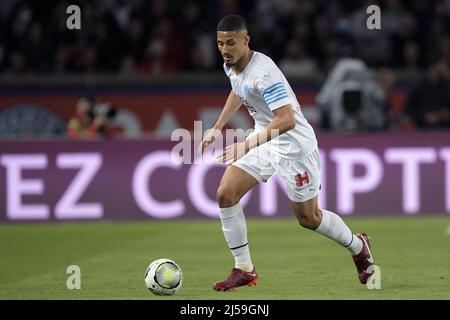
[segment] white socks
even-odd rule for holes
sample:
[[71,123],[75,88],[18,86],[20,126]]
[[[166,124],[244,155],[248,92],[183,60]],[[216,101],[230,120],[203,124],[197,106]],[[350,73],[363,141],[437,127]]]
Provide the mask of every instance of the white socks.
[[251,260],[247,238],[247,230],[245,217],[239,202],[237,204],[232,207],[224,208],[219,208],[223,232],[228,245],[235,259],[235,267],[247,272],[253,271],[253,265]]
[[[222,225],[223,232],[228,245],[235,260],[235,267],[247,272],[253,271],[253,265],[251,260],[247,238],[247,230],[245,217],[242,209],[240,203],[238,203],[232,207],[224,208],[219,208],[220,217]],[[361,252],[363,245],[361,240],[354,235],[342,219],[334,213],[321,208],[322,216],[322,220],[319,226],[315,231],[337,242],[348,249],[352,255],[356,255]]]
[[362,241],[357,237],[353,235],[351,231],[342,219],[336,214],[327,210],[321,209],[322,215],[322,220],[319,226],[315,231],[322,234],[331,239],[336,241],[341,245],[345,247],[350,251],[352,255],[356,255],[360,253],[363,247]]

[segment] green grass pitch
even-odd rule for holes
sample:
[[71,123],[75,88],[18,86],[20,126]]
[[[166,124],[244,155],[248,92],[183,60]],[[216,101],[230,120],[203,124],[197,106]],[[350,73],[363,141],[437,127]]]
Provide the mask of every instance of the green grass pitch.
[[[233,259],[226,246],[218,220],[176,221],[159,221],[108,223],[17,224],[0,226],[0,299],[245,299],[450,299],[450,216],[434,217],[370,218],[344,218],[354,232],[365,231],[372,237],[372,250],[375,262],[381,269],[381,290],[370,290],[358,282],[354,265],[347,251],[323,236],[299,227],[294,219],[249,219],[247,223],[253,261],[260,276],[260,281],[257,286],[240,288],[233,292],[216,292],[211,289],[211,284],[227,275],[233,265]],[[146,267],[153,259],[167,257],[179,263],[183,271],[185,282],[179,293],[170,297],[155,296],[146,289],[143,279]],[[70,290],[66,288],[66,270],[69,265],[78,265],[81,269],[81,290]]]

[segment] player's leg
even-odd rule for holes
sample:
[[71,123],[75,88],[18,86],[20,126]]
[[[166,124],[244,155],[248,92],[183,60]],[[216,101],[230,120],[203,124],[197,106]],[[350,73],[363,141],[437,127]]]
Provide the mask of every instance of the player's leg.
[[244,195],[251,189],[259,183],[257,179],[240,168],[236,166],[232,165],[227,167],[221,179],[216,195],[219,207],[224,208],[231,207],[237,204]]
[[217,199],[219,206],[219,210],[222,227],[223,232],[228,245],[235,260],[235,267],[244,271],[253,271],[253,266],[250,255],[247,237],[247,228],[244,213],[239,201],[250,189],[259,183],[255,178],[236,166],[231,165],[227,167],[220,183],[217,193]]
[[342,219],[336,214],[330,211],[322,209],[319,209],[318,202],[318,195],[304,202],[290,201],[292,207],[295,215],[298,221],[301,226],[319,233],[322,234],[338,243],[349,250],[352,255],[356,255],[361,252],[363,245],[361,240],[354,235]]
[[230,275],[223,280],[213,283],[213,289],[217,291],[227,291],[234,290],[236,287],[255,284],[259,280],[251,260],[250,252],[247,237],[247,231],[246,222],[243,210],[239,202],[242,197],[252,188],[258,184],[258,180],[241,169],[232,165],[228,166],[221,180],[220,185],[217,191],[217,199],[219,206],[219,210],[223,233],[235,261],[235,266]]
[[237,161],[227,168],[223,176],[217,191],[217,200],[219,205],[219,209],[223,232],[228,245],[235,260],[235,266],[230,275],[221,281],[214,283],[213,288],[218,291],[228,291],[240,286],[251,285],[257,284],[258,276],[252,262],[247,237],[247,231],[246,222],[243,210],[239,202],[242,197],[252,188],[260,182],[265,181],[271,176],[274,171],[269,160],[265,158],[268,152],[261,152],[263,149],[257,150],[252,150],[245,156]]
[[373,273],[373,260],[370,248],[369,237],[364,233],[354,235],[349,227],[345,223],[337,214],[327,210],[319,209],[318,202],[318,196],[303,202],[299,202],[291,201],[291,205],[298,221],[301,226],[319,233],[335,241],[350,251],[357,269],[359,279],[361,283],[365,284]]
[[[288,196],[295,215],[300,225],[306,228],[317,232],[335,241],[349,250],[352,255],[358,270],[358,274],[362,283],[365,283],[369,275],[366,271],[372,260],[368,243],[368,237],[364,234],[358,234],[354,235],[344,221],[336,214],[330,211],[318,208],[318,194],[320,187],[320,159],[318,149],[313,152],[300,161],[284,160],[277,165],[277,170],[281,175],[287,184],[288,188]],[[363,256],[364,262],[362,265],[359,260]],[[364,272],[361,271],[362,266],[365,266]]]

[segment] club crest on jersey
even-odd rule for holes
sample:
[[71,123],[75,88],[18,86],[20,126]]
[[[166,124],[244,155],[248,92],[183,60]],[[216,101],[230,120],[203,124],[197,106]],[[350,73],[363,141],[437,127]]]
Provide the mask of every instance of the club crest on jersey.
[[245,97],[249,94],[250,90],[248,86],[249,85],[245,85],[243,88],[244,97]]

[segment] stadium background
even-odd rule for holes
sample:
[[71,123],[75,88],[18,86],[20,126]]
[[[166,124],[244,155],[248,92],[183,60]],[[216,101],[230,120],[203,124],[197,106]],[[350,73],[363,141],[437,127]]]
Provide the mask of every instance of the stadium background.
[[[15,298],[149,298],[140,286],[140,273],[148,261],[165,255],[180,261],[188,278],[204,280],[195,265],[198,260],[211,259],[211,278],[220,277],[229,260],[217,220],[215,193],[224,166],[214,165],[177,165],[170,160],[170,151],[176,142],[169,140],[175,128],[193,129],[195,120],[202,121],[203,131],[213,126],[230,89],[215,42],[215,26],[221,17],[235,12],[248,20],[252,48],[271,56],[287,76],[309,121],[318,135],[324,172],[321,204],[345,216],[351,227],[368,228],[378,239],[376,251],[388,272],[386,278],[392,289],[372,296],[351,285],[320,291],[311,290],[333,280],[326,276],[314,283],[315,274],[289,268],[297,277],[309,279],[301,284],[306,291],[298,292],[287,275],[278,279],[290,289],[283,293],[240,293],[233,298],[341,298],[345,292],[349,298],[449,298],[448,287],[448,256],[437,248],[448,252],[450,228],[450,91],[448,65],[450,61],[450,1],[276,1],[166,1],[160,0],[112,1],[31,1],[7,0],[0,3],[0,236],[8,246],[3,253],[1,298]],[[311,267],[323,271],[327,262],[317,258],[323,254],[341,260],[342,252],[296,227],[281,182],[275,177],[245,198],[250,236],[256,248],[270,250],[281,262],[296,254],[289,244],[302,242],[301,262],[316,261]],[[383,121],[371,124],[370,117],[355,123],[333,123],[334,110],[353,103],[355,95],[339,95],[335,102],[319,100],[320,94],[337,64],[343,61],[355,62],[355,82],[368,84],[369,91],[379,95],[358,107],[377,111]],[[93,96],[98,103],[108,103],[119,111],[109,124],[116,129],[111,135],[101,131],[87,140],[69,135],[67,129],[81,96]],[[74,293],[65,288],[65,266],[73,262],[92,270],[89,290]],[[210,284],[187,282],[181,298],[220,299],[205,289]],[[374,3],[381,7],[381,30],[366,29],[366,8]],[[81,7],[81,30],[68,30],[66,8],[73,3]],[[98,289],[107,283],[97,268],[107,265],[120,281],[112,290]],[[231,121],[228,128],[250,128],[253,123],[243,108]],[[269,258],[255,252],[255,260],[270,267]],[[404,263],[412,268],[407,280],[400,280]],[[31,277],[22,265],[35,264],[37,276]],[[268,238],[282,238],[280,254]],[[409,254],[402,262],[392,262],[398,251]],[[353,277],[352,270],[338,278],[344,282]],[[76,180],[81,170],[87,170],[88,178]],[[349,263],[339,260],[335,265],[350,269]],[[267,270],[268,286],[277,284]],[[131,264],[113,266],[119,258]],[[166,236],[173,232],[186,242]],[[435,261],[434,266],[424,265],[425,261]],[[418,250],[408,252],[408,243]],[[125,289],[132,282],[135,289]],[[203,241],[211,238],[209,247]]]

